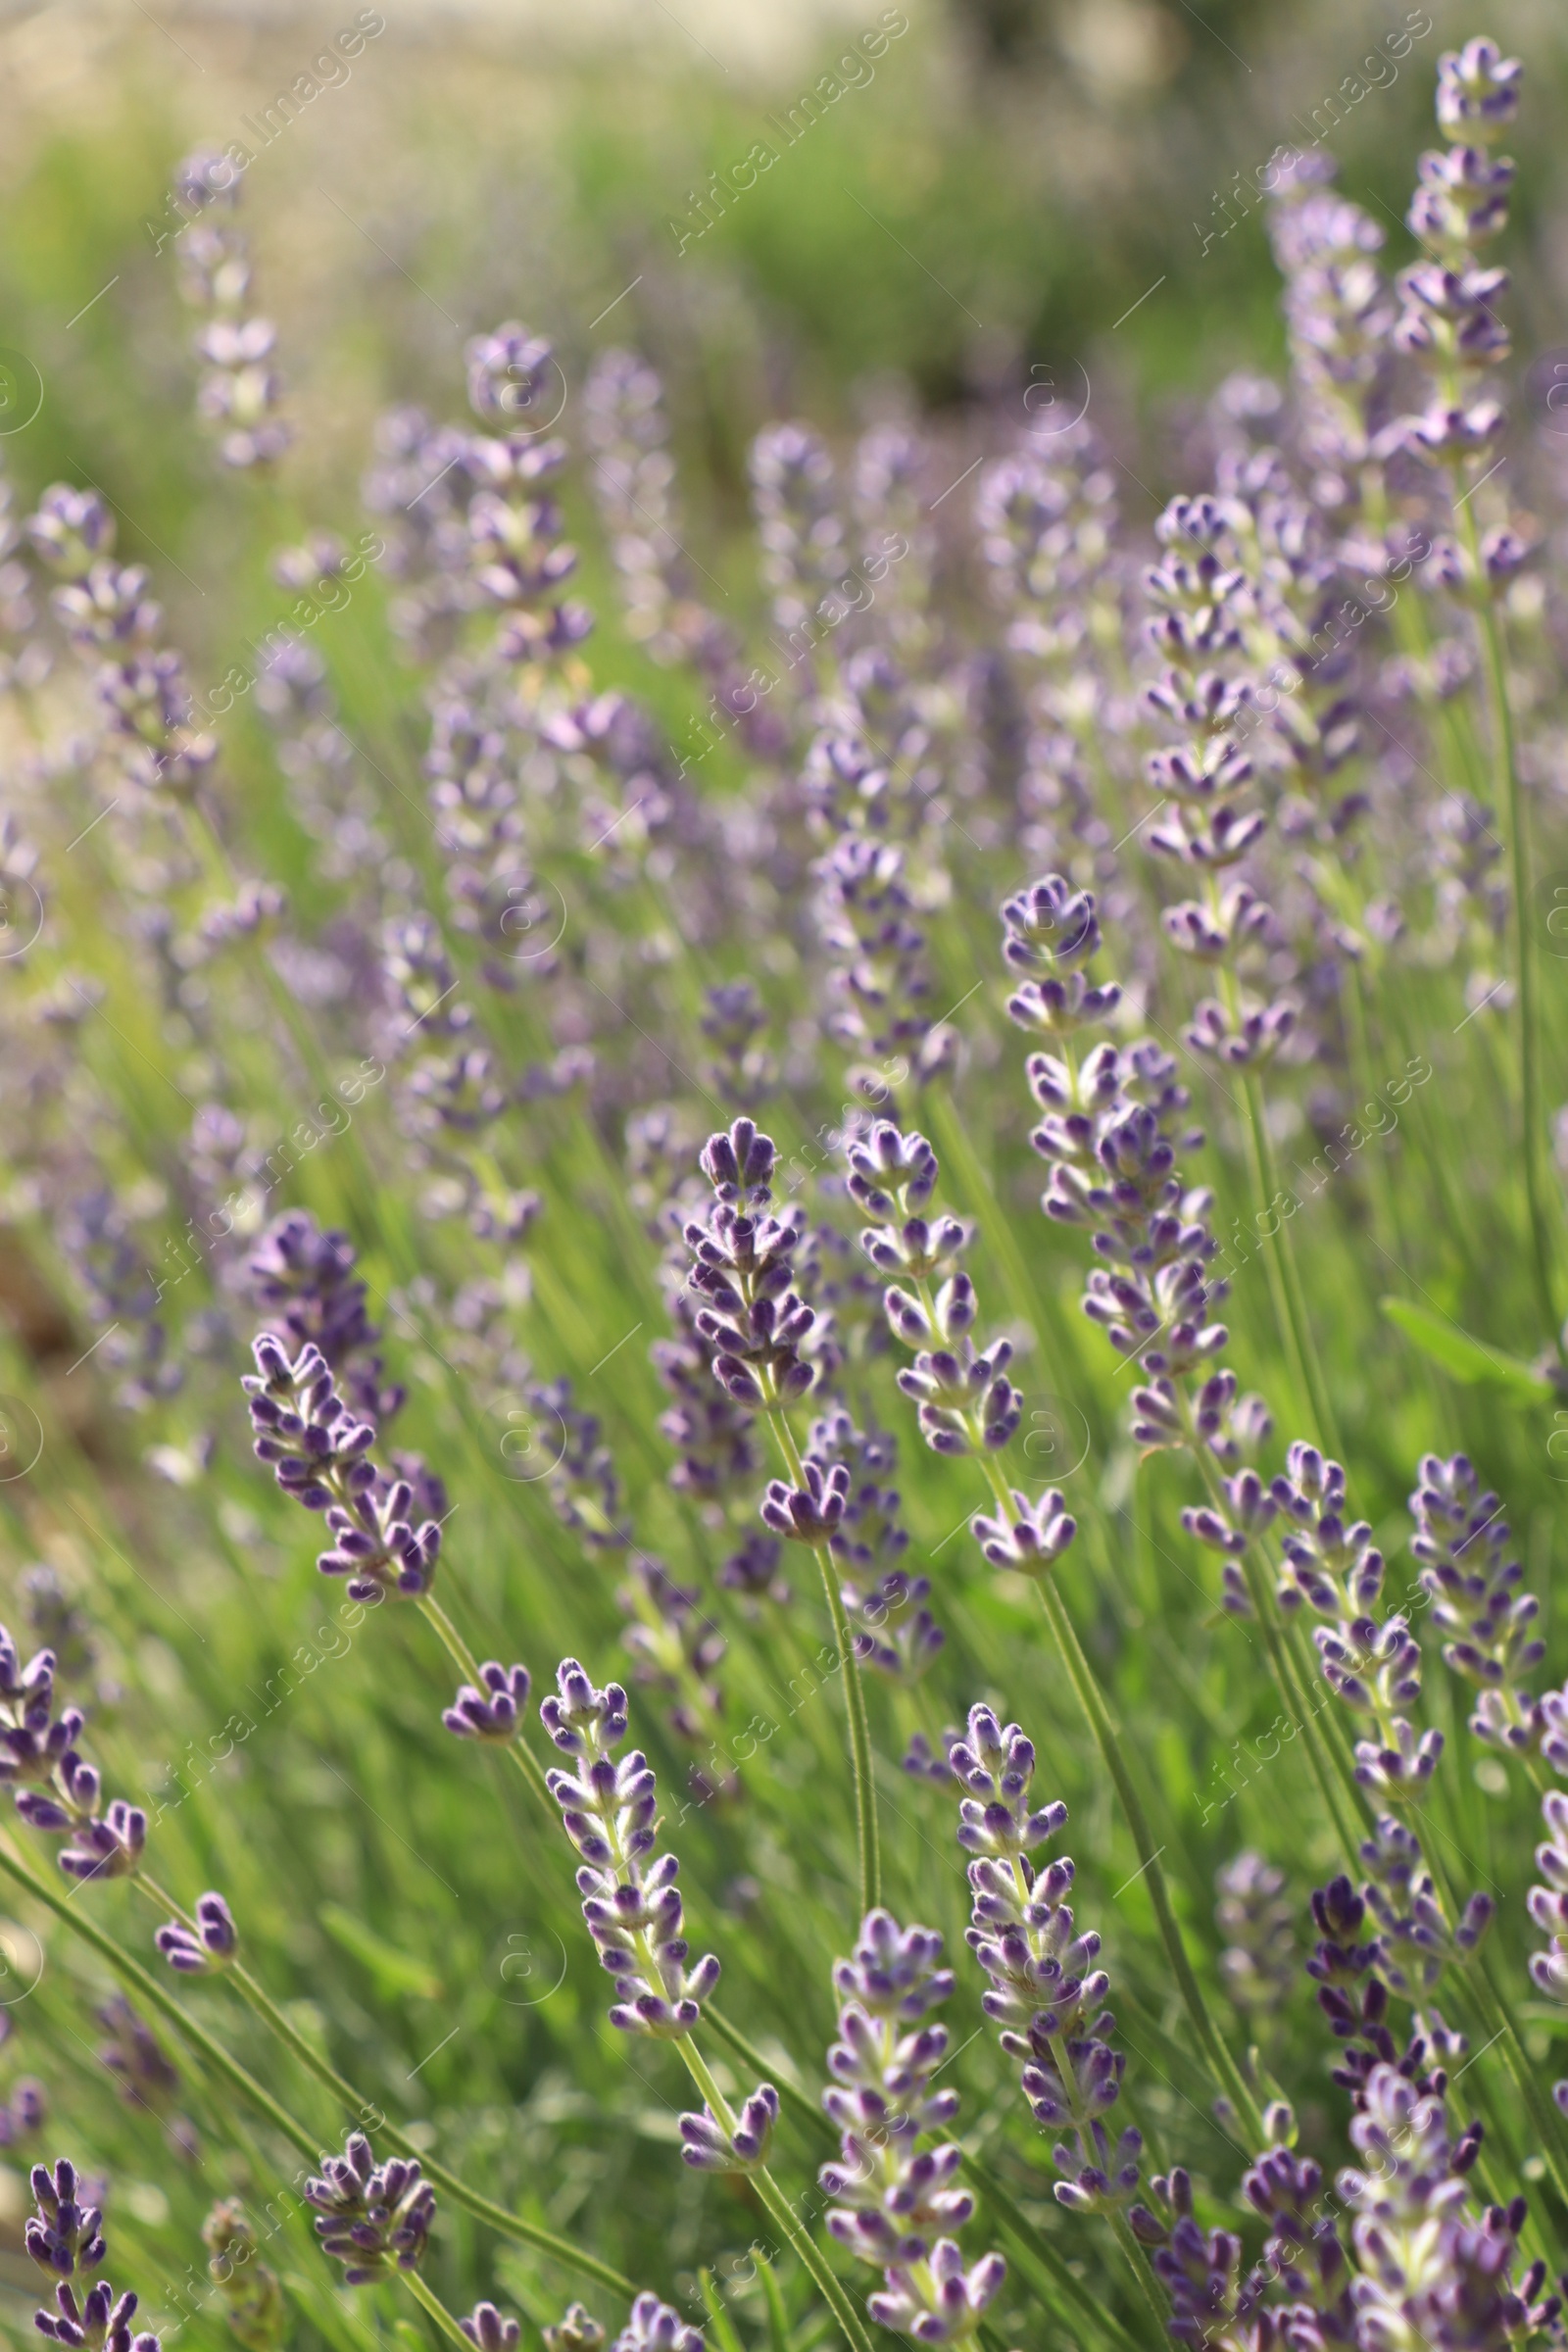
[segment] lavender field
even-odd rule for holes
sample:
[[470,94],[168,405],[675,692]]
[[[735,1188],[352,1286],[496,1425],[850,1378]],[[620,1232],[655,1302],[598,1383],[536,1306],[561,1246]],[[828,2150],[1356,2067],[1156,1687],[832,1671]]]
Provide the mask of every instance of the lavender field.
[[[42,138],[17,168],[0,426],[0,2331],[91,2352],[245,2351],[869,2352],[896,2339],[1003,2352],[1480,2352],[1563,2343],[1568,2231],[1568,1657],[1555,1607],[1568,1440],[1568,340],[1561,345],[1563,30],[1417,11],[1334,35],[1355,72],[1243,87],[1246,8],[1187,29],[1133,5],[1055,38],[1146,194],[1187,187],[1206,122],[1227,167],[1208,211],[1152,230],[1054,194],[1033,227],[1015,107],[1046,54],[982,10],[995,104],[941,123],[941,27],[917,11],[874,10],[708,105],[704,168],[658,181],[638,241],[580,123],[558,242],[495,190],[486,230],[414,152],[430,249],[339,212],[387,263],[302,260],[279,172],[317,171],[374,71],[414,93],[425,52],[377,9],[348,18],[293,82],[267,67],[221,136],[166,155],[131,84],[111,159]],[[836,179],[899,126],[931,130],[924,199]],[[940,220],[955,187],[978,266],[955,286]],[[798,291],[834,206],[840,283]]]

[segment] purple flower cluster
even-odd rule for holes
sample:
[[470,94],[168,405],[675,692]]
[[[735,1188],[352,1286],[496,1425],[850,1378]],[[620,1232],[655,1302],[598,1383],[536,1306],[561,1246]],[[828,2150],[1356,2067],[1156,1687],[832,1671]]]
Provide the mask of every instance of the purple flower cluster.
[[238,1930],[224,1897],[211,1890],[199,1896],[193,1908],[193,1923],[188,1926],[175,1920],[159,1929],[154,1940],[157,1949],[177,1973],[201,1975],[223,1966],[236,1957],[239,1944]]
[[803,1231],[798,1217],[772,1214],[772,1179],[776,1156],[773,1141],[743,1117],[728,1130],[709,1137],[700,1163],[713,1190],[712,1203],[685,1224],[684,1237],[692,1258],[690,1285],[702,1301],[694,1316],[695,1333],[710,1352],[713,1377],[731,1400],[751,1411],[781,1409],[809,1392],[816,1374],[804,1350],[817,1320],[795,1287],[794,1258]]
[[[900,1494],[884,1482],[897,1466],[897,1443],[883,1432],[858,1430],[847,1409],[839,1405],[812,1423],[805,1464],[808,1484],[813,1476],[833,1493],[832,1523],[822,1531],[840,1580],[840,1591],[859,1660],[894,1682],[914,1682],[931,1665],[947,1639],[929,1610],[930,1578],[911,1573],[903,1563],[910,1539],[900,1518]],[[792,1513],[804,1498],[775,1483],[768,1492],[774,1508]]]
[[902,1929],[889,1911],[867,1913],[853,1956],[834,1965],[839,2037],[828,2053],[831,2085],[822,2100],[841,2136],[840,2157],[820,2171],[821,2185],[835,2202],[826,2217],[830,2231],[859,2259],[883,2270],[885,2288],[867,2299],[871,2318],[925,2344],[970,2341],[1005,2276],[1005,2262],[994,2252],[968,2268],[954,2234],[973,2215],[974,2198],[955,2183],[962,2156],[956,2142],[924,2147],[921,2139],[951,2123],[958,2105],[956,2092],[931,2087],[950,2047],[947,2028],[923,2021],[953,1992],[953,1972],[941,1965],[942,1937],[926,1928]]
[[1443,1734],[1433,1729],[1419,1734],[1404,1712],[1421,1694],[1421,1652],[1405,1615],[1398,1611],[1380,1621],[1370,1613],[1382,1590],[1385,1565],[1366,1522],[1351,1521],[1347,1510],[1345,1470],[1310,1445],[1298,1441],[1289,1448],[1287,1472],[1272,1483],[1266,1504],[1254,1508],[1253,1525],[1264,1508],[1281,1516],[1286,1568],[1279,1596],[1287,1611],[1304,1602],[1315,1614],[1335,1621],[1314,1630],[1325,1679],[1344,1703],[1374,1726],[1374,1737],[1355,1743],[1356,1779],[1386,1802],[1406,1803],[1428,1784],[1444,1750]]
[[1421,1565],[1421,1584],[1432,1599],[1432,1621],[1445,1638],[1442,1656],[1450,1669],[1478,1688],[1480,1694],[1468,1725],[1476,1737],[1510,1753],[1528,1755],[1540,1741],[1540,1714],[1522,1680],[1544,1658],[1545,1645],[1535,1630],[1541,1603],[1521,1589],[1523,1568],[1507,1555],[1512,1539],[1497,1494],[1481,1491],[1475,1468],[1462,1453],[1446,1460],[1430,1453],[1422,1458],[1410,1506],[1417,1528],[1410,1550]]
[[[1404,421],[1404,445],[1427,460],[1454,466],[1491,450],[1503,426],[1503,410],[1494,398],[1481,396],[1485,369],[1508,358],[1511,343],[1494,309],[1509,285],[1505,270],[1483,263],[1483,249],[1506,227],[1514,164],[1492,150],[1517,118],[1522,71],[1519,61],[1504,59],[1494,41],[1478,37],[1440,58],[1437,114],[1450,146],[1423,152],[1407,222],[1427,256],[1399,272],[1396,283],[1402,309],[1392,332],[1396,348],[1418,359],[1430,376],[1431,396],[1426,410]],[[1499,554],[1508,568],[1505,531],[1482,548],[1490,575]]]
[[[1384,1938],[1378,1934],[1374,1901],[1385,1900],[1375,1886],[1358,1894],[1348,1877],[1342,1875],[1312,1892],[1311,1909],[1319,1938],[1304,1965],[1318,1988],[1318,2002],[1343,2052],[1331,2079],[1358,2098],[1372,2072],[1379,2066],[1393,2067],[1424,2088],[1444,2086],[1446,2061],[1469,2046],[1462,2035],[1453,2033],[1432,2006],[1415,2015],[1412,2034],[1401,2052],[1388,2024],[1391,1975],[1400,1973],[1396,1959],[1386,1968]],[[1423,1881],[1425,1924],[1446,1936],[1430,1903],[1430,1881]]]
[[142,566],[121,566],[112,561],[115,521],[100,494],[59,483],[46,489],[25,527],[35,555],[62,583],[56,599],[58,612],[83,662],[97,662],[95,681],[100,711],[127,778],[144,789],[188,796],[203,779],[218,755],[217,737],[192,725],[192,701],[178,654],[161,644],[163,610],[147,597],[148,574]]
[[674,1855],[652,1857],[659,1828],[656,1778],[641,1750],[614,1757],[628,1730],[627,1693],[615,1683],[597,1690],[576,1659],[565,1659],[557,1670],[558,1692],[541,1701],[540,1716],[556,1747],[574,1761],[575,1771],[553,1770],[547,1777],[549,1789],[562,1811],[564,1825],[584,1865],[576,1875],[584,1918],[618,1995],[610,2021],[624,2032],[672,2040],[689,2034],[701,2018],[701,2005],[719,1982],[719,1961],[710,1954],[690,1968]]
[[1172,945],[1222,975],[1221,995],[1201,1000],[1184,1036],[1191,1050],[1230,1067],[1257,1067],[1272,1059],[1296,1026],[1297,1006],[1286,995],[1249,1002],[1238,977],[1244,951],[1270,928],[1271,910],[1243,880],[1221,888],[1221,878],[1257,847],[1268,819],[1250,801],[1255,772],[1242,722],[1251,704],[1251,682],[1235,672],[1234,658],[1243,648],[1257,601],[1234,556],[1235,512],[1228,502],[1207,495],[1173,499],[1155,525],[1166,555],[1145,572],[1145,590],[1154,611],[1148,627],[1149,643],[1167,665],[1145,693],[1146,710],[1175,733],[1172,744],[1148,755],[1145,776],[1162,810],[1148,832],[1149,847],[1204,883],[1204,897],[1167,907],[1161,920]]
[[1304,412],[1301,432],[1304,453],[1325,467],[1349,468],[1365,462],[1372,444],[1374,407],[1388,371],[1389,335],[1396,314],[1377,256],[1386,241],[1383,229],[1362,207],[1333,189],[1334,161],[1322,147],[1283,157],[1268,225],[1275,259],[1285,280],[1284,308],[1296,385]]
[[353,2286],[417,2269],[423,2258],[435,2206],[434,2194],[416,2158],[394,2157],[377,2166],[370,2142],[362,2132],[349,2135],[342,2155],[323,2158],[321,2174],[305,2180],[304,2195],[317,2214],[315,2225],[324,2254],[344,2265],[343,2283]]
[[921,1432],[932,1450],[960,1457],[1002,1450],[1015,1434],[1021,1414],[1020,1395],[1005,1376],[1013,1351],[1006,1338],[978,1350],[969,1335],[978,1310],[974,1284],[959,1262],[971,1237],[967,1228],[952,1214],[926,1215],[940,1173],[937,1155],[923,1134],[902,1131],[890,1121],[878,1121],[847,1144],[850,1194],[866,1225],[859,1238],[862,1250],[886,1284],[882,1298],[890,1330],[913,1354],[913,1362],[898,1374],[898,1385],[916,1404]]
[[343,1386],[352,1407],[380,1424],[392,1419],[407,1398],[404,1387],[382,1385],[383,1361],[375,1347],[381,1336],[368,1314],[368,1285],[355,1271],[358,1255],[348,1234],[339,1230],[322,1231],[307,1211],[293,1209],[276,1218],[255,1247],[246,1268],[256,1308],[273,1318],[269,1327],[281,1346],[296,1351],[313,1345]]
[[1268,1418],[1258,1398],[1238,1396],[1235,1374],[1217,1364],[1229,1335],[1208,1313],[1228,1286],[1210,1270],[1220,1249],[1211,1229],[1212,1194],[1184,1186],[1177,1154],[1202,1141],[1183,1120],[1190,1098],[1177,1079],[1175,1059],[1149,1039],[1121,1049],[1103,1041],[1081,1057],[1076,1036],[1115,1012],[1121,990],[1092,973],[1102,938],[1094,897],[1052,873],[1004,903],[1003,956],[1014,971],[1029,974],[1008,1001],[1008,1015],[1024,1030],[1051,1042],[1026,1064],[1031,1091],[1044,1115],[1030,1140],[1051,1170],[1041,1205],[1054,1222],[1088,1230],[1096,1256],[1082,1304],[1123,1358],[1137,1356],[1148,1378],[1133,1394],[1133,1435],[1143,1448],[1202,1445],[1229,1467],[1244,1461],[1268,1433]]
[[370,1605],[388,1597],[416,1598],[430,1590],[440,1546],[438,1519],[417,1516],[420,1503],[444,1512],[445,1494],[415,1457],[402,1457],[396,1474],[379,1467],[369,1456],[378,1433],[372,1423],[359,1417],[339,1396],[331,1370],[315,1343],[305,1344],[293,1361],[271,1333],[263,1332],[252,1345],[258,1372],[241,1380],[250,1400],[257,1457],[272,1466],[280,1488],[309,1510],[324,1512],[332,1543],[317,1559],[321,1574],[347,1577],[349,1597]]
[[731,2129],[716,2119],[706,2104],[701,2115],[686,2113],[679,2118],[683,2162],[699,2171],[746,2175],[765,2167],[779,2113],[779,2096],[773,2085],[763,2082],[742,2103]]
[[1038,1807],[1030,1797],[1036,1750],[1016,1724],[1002,1725],[991,1709],[979,1703],[970,1709],[964,1736],[948,1748],[949,1768],[962,1789],[957,1837],[966,1853],[973,1905],[966,1939],[991,1983],[981,2005],[1001,2030],[1002,2047],[1023,2063],[1020,2086],[1041,2129],[1061,2134],[1053,2147],[1057,2201],[1078,2212],[1114,2212],[1126,2206],[1138,2188],[1141,2134],[1127,2128],[1112,2144],[1102,2120],[1118,2099],[1126,2058],[1109,2042],[1115,2020],[1101,2005],[1110,1982],[1096,1964],[1102,1939],[1093,1930],[1078,1931],[1066,1898],[1073,1885],[1074,1864],[1065,1856],[1040,1870],[1032,1853],[1064,1828],[1068,1810],[1059,1800]]
[[81,1756],[77,1744],[85,1723],[79,1708],[57,1705],[56,1659],[51,1649],[40,1650],[24,1666],[9,1631],[0,1626],[0,1781],[13,1787],[18,1813],[43,1835],[68,1837],[73,1840],[58,1857],[62,1871],[79,1880],[124,1877],[137,1870],[145,1844],[148,1821],[145,1810],[118,1798],[103,1808],[101,1773]]
[[138,2296],[128,2291],[116,2298],[108,2279],[98,2279],[78,2295],[71,2280],[84,2280],[108,2259],[99,2210],[84,2200],[75,2167],[63,2157],[51,2168],[35,2165],[29,2178],[36,2208],[24,2224],[24,2244],[30,2258],[55,2279],[56,2312],[35,2312],[34,2324],[40,2334],[73,2348],[89,2347],[91,2352],[158,2352],[159,2338],[150,2332],[131,2334],[131,2323],[138,2306]]

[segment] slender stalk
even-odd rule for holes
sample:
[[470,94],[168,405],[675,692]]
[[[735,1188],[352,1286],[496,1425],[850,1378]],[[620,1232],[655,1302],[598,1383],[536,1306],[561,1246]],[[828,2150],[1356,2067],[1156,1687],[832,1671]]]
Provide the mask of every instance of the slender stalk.
[[[844,1674],[855,1798],[858,1860],[860,1917],[878,1905],[881,1897],[880,1851],[868,1724],[858,1659],[854,1646],[829,1547],[825,1544],[813,1547]],[[780,1407],[768,1414],[795,1486],[804,1485],[804,1466],[785,1413]]]
[[[871,2352],[870,2338],[850,2300],[765,2166],[753,2175],[763,2203],[828,2303],[854,2352]],[[680,2036],[677,2045],[696,2085],[721,2129],[732,2133],[736,2121],[707,2065],[689,2035]]]
[[1561,1351],[1562,1314],[1555,1291],[1553,1255],[1539,1166],[1539,1050],[1535,963],[1531,928],[1527,918],[1528,846],[1525,803],[1519,780],[1502,632],[1494,601],[1487,588],[1474,505],[1468,497],[1455,501],[1455,514],[1476,592],[1489,720],[1494,790],[1505,813],[1513,901],[1518,1047],[1520,1067],[1523,1169],[1536,1280],[1552,1346]]
[[[1290,1709],[1298,1709],[1311,1768],[1347,1858],[1353,1858],[1359,1839],[1355,1824],[1361,1808],[1358,1786],[1349,1781],[1350,1808],[1348,1819],[1342,1810],[1344,1764],[1325,1738],[1309,1700],[1309,1690],[1298,1679],[1297,1664],[1277,1617],[1268,1565],[1254,1541],[1249,1541],[1241,1565],[1278,1691]],[[1223,1513],[1227,1502],[1212,1454],[1199,1436],[1188,1408],[1186,1412],[1188,1446],[1214,1506]]]
[[1135,2238],[1124,2212],[1118,2208],[1112,2208],[1109,2218],[1114,2235],[1132,2273],[1147,2310],[1152,2319],[1162,2340],[1166,2337],[1169,2309],[1160,2302],[1147,2254]]
[[[1316,1437],[1338,1459],[1344,1456],[1328,1388],[1311,1331],[1288,1219],[1281,1217],[1265,1252],[1265,1264],[1276,1314],[1298,1391],[1316,1422]],[[1243,1085],[1250,1165],[1261,1211],[1269,1208],[1280,1189],[1260,1081],[1254,1072],[1244,1072]]]
[[[1184,2004],[1217,2082],[1258,2144],[1262,2142],[1262,2119],[1251,2091],[1214,2027],[1183,1944],[1143,1805],[1128,1770],[1117,1734],[1092,1667],[1079,1642],[1071,1618],[1051,1574],[1035,1579],[1043,1610],[1076,1696],[1089,1724],[1127,1819],[1155,1913],[1156,1921]],[[1009,1515],[1012,1507],[1004,1480],[991,1453],[979,1456],[1001,1510]]]
[[[261,2114],[315,2165],[320,2161],[319,2140],[275,2099],[154,1978],[99,1929],[86,1912],[43,1883],[12,1855],[0,1839],[0,1868],[60,1919],[129,1984]],[[578,2273],[627,2295],[636,2291],[631,2281],[585,2250],[476,2194],[446,2168],[420,2154],[425,2175],[457,2202],[508,2237],[531,2245]],[[266,2014],[313,2073],[329,2084],[340,2103],[359,2115],[380,2112],[302,2041],[263,1993]],[[419,2155],[406,2135],[385,2120],[376,2128],[401,2154]],[[167,1902],[160,1888],[153,1899]]]
[[465,2352],[473,2352],[473,2347],[457,2321],[415,2270],[399,2272],[400,2281],[433,2320],[441,2332]]

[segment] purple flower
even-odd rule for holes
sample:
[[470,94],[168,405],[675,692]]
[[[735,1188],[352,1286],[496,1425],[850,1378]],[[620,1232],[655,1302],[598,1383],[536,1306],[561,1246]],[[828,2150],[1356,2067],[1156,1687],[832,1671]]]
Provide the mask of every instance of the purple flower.
[[760,1509],[766,1527],[788,1540],[818,1547],[830,1541],[840,1527],[849,1494],[850,1472],[843,1462],[828,1468],[810,1453],[803,1460],[800,1488],[778,1480],[770,1481]]
[[527,1668],[519,1664],[507,1669],[492,1660],[480,1665],[481,1690],[469,1685],[460,1686],[454,1705],[444,1711],[442,1720],[447,1729],[458,1737],[507,1744],[516,1739],[531,1681]]
[[308,1343],[293,1363],[270,1333],[260,1334],[252,1346],[259,1373],[244,1376],[259,1458],[271,1464],[280,1486],[308,1509],[323,1511],[333,1544],[317,1558],[321,1574],[347,1577],[349,1597],[371,1605],[390,1595],[415,1599],[430,1588],[440,1547],[440,1528],[435,1518],[417,1519],[417,1504],[431,1498],[436,1482],[427,1484],[418,1457],[393,1456],[403,1474],[392,1476],[368,1458],[377,1430],[349,1409],[337,1393],[332,1373],[317,1346]]
[[234,1958],[238,1950],[238,1932],[224,1897],[214,1891],[199,1896],[194,1907],[195,1930],[173,1921],[159,1929],[154,1939],[158,1950],[178,1973],[202,1974]]
[[[650,2292],[643,2292],[633,2302],[626,2326],[614,2340],[612,2352],[703,2352],[703,2339],[699,2331],[687,2326],[675,2311]],[[561,2352],[567,2352],[567,2347],[562,2345]]]
[[727,1132],[710,1136],[700,1160],[715,1197],[705,1215],[687,1220],[683,1233],[694,1261],[689,1283],[703,1301],[695,1314],[695,1330],[711,1354],[713,1376],[732,1400],[752,1410],[778,1410],[808,1393],[816,1375],[802,1353],[817,1319],[794,1288],[792,1260],[801,1237],[799,1224],[770,1213],[774,1146],[750,1119],[741,1118]]
[[57,2313],[35,2312],[33,2324],[40,2333],[78,2352],[158,2352],[159,2339],[149,2331],[132,2336],[131,2323],[140,2299],[129,2290],[116,2298],[108,2280],[98,2280],[79,2301],[70,2285],[62,2282],[56,2289]]
[[1480,1492],[1480,1480],[1468,1458],[1459,1454],[1446,1461],[1431,1453],[1423,1457],[1410,1506],[1417,1527],[1410,1552],[1421,1564],[1421,1584],[1433,1601],[1432,1620],[1444,1636],[1444,1662],[1481,1690],[1469,1727],[1477,1737],[1516,1754],[1531,1754],[1540,1738],[1541,1719],[1523,1680],[1544,1657],[1545,1645],[1534,1630],[1541,1606],[1534,1595],[1521,1592],[1523,1568],[1507,1555],[1512,1538],[1496,1494]]
[[830,2232],[858,2258],[883,2270],[886,2291],[867,2302],[873,2317],[897,2305],[908,2318],[890,2322],[914,2334],[937,2325],[966,2334],[958,2299],[941,2287],[949,2270],[943,2248],[962,2265],[956,2245],[942,2236],[971,2217],[974,2199],[955,2182],[962,2152],[954,2142],[923,2149],[919,2138],[951,2122],[957,2108],[956,2092],[932,2086],[950,2049],[947,2029],[929,2022],[929,2012],[952,1994],[953,1973],[942,1965],[943,1938],[924,1927],[902,1928],[890,1913],[880,1909],[867,1913],[853,1956],[834,1965],[834,1985],[840,2001],[839,2035],[827,2056],[832,2082],[822,2102],[841,2134],[841,2156],[819,2172],[820,2183],[834,2201],[826,2217]]
[[494,2304],[481,2300],[471,2313],[461,2318],[458,2325],[479,2352],[516,2352],[520,2339],[520,2324],[515,2318],[504,2317]]
[[65,2278],[97,2269],[105,2259],[106,2250],[98,2209],[80,2204],[77,2195],[78,2180],[74,2166],[62,2157],[51,2171],[41,2164],[33,2167],[30,2178],[37,2211],[26,2220],[24,2234],[25,2250],[39,2266]]
[[772,2084],[762,2083],[745,2100],[731,2132],[724,2130],[706,2106],[701,2115],[683,2114],[679,2117],[683,2162],[700,2171],[749,2174],[764,2166],[779,2113],[779,2097]]
[[970,2341],[975,2336],[984,2313],[1001,2289],[1006,2275],[1006,2261],[998,2253],[987,2254],[966,2271],[961,2251],[955,2240],[943,2238],[932,2247],[924,2275],[896,2265],[889,2269],[887,2289],[868,2298],[867,2308],[873,2320],[921,2343],[947,2344]]
[[1057,1490],[1048,1490],[1033,1500],[1019,1489],[1010,1492],[1011,1510],[1005,1519],[978,1513],[970,1525],[985,1556],[993,1566],[1009,1568],[1037,1577],[1045,1575],[1064,1553],[1075,1538],[1078,1523],[1066,1512],[1063,1494]]
[[344,2284],[357,2285],[417,2267],[423,2258],[435,2206],[434,2194],[416,2159],[396,2157],[377,2167],[369,2140],[359,2132],[349,2135],[343,2155],[324,2158],[321,2176],[306,2180],[304,2197],[317,2211],[316,2228],[326,2255],[344,2264]]
[[616,1685],[597,1691],[576,1660],[566,1659],[558,1668],[558,1691],[541,1702],[541,1717],[557,1747],[577,1761],[577,1772],[551,1771],[546,1782],[562,1812],[564,1828],[585,1866],[577,1874],[583,1916],[619,1997],[609,2013],[612,2024],[628,2033],[673,2040],[690,2033],[720,1976],[719,1962],[710,1954],[689,1969],[676,1857],[669,1854],[650,1860],[658,1830],[657,1779],[640,1750],[616,1760],[613,1753],[628,1729],[625,1691]]
[[1019,2082],[1037,2122],[1061,2135],[1052,2153],[1061,2179],[1054,2185],[1058,2201],[1081,2212],[1124,2206],[1138,2186],[1141,2136],[1129,2129],[1113,2146],[1099,2119],[1118,2098],[1125,2059],[1106,2040],[1115,2021],[1099,2005],[1109,1985],[1107,1974],[1095,1966],[1102,1940],[1094,1931],[1079,1931],[1066,1900],[1076,1875],[1070,1857],[1037,1869],[1032,1850],[1057,1835],[1068,1817],[1064,1803],[1031,1806],[1029,1794],[1035,1766],[1034,1746],[1016,1724],[1002,1726],[989,1707],[971,1707],[965,1734],[948,1748],[951,1773],[965,1792],[959,1807],[958,1842],[972,1855],[967,1871],[973,1901],[966,1940],[990,1981],[981,2006],[1000,2027],[1003,2050],[1024,2062]]

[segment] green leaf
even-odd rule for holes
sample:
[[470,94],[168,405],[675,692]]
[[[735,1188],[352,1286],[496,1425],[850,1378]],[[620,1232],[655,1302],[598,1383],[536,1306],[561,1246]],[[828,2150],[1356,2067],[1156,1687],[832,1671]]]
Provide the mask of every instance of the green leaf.
[[1442,1314],[1406,1300],[1386,1297],[1380,1300],[1381,1310],[1406,1337],[1456,1380],[1467,1385],[1493,1383],[1539,1400],[1552,1396],[1552,1387],[1527,1361],[1499,1350],[1473,1337]]
[[443,1986],[425,1964],[384,1941],[352,1913],[334,1903],[321,1904],[318,1917],[330,1937],[367,1967],[383,1997],[407,1995],[433,2000],[443,1998]]

